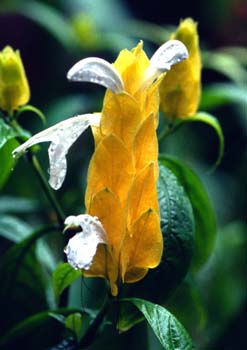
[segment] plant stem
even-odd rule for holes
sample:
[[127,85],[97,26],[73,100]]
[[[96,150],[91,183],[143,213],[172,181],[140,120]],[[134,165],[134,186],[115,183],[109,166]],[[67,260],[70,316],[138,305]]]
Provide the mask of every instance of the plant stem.
[[105,317],[111,303],[111,299],[107,296],[103,304],[101,309],[96,317],[89,327],[86,332],[82,338],[79,343],[79,347],[85,347],[92,343],[104,318]]
[[166,137],[175,132],[183,123],[182,121],[176,122],[171,121],[165,128],[164,126],[164,128],[159,135],[158,138],[159,143],[162,143]]
[[29,151],[27,154],[27,158],[30,163],[33,167],[40,181],[42,187],[47,197],[54,209],[56,213],[58,222],[61,228],[63,228],[63,224],[65,219],[65,215],[61,207],[57,201],[52,191],[47,183],[45,176],[42,169],[36,156],[34,155]]
[[[32,166],[34,170],[38,177],[42,187],[47,197],[55,211],[60,228],[63,229],[64,222],[65,218],[65,215],[61,207],[52,191],[47,183],[47,181],[42,169],[37,158],[32,152],[30,149],[27,154],[27,158],[29,162]],[[9,115],[11,122],[12,127],[17,130],[18,130],[19,126],[18,121],[14,120],[12,115]],[[23,142],[20,138],[16,137],[16,139],[20,144]]]

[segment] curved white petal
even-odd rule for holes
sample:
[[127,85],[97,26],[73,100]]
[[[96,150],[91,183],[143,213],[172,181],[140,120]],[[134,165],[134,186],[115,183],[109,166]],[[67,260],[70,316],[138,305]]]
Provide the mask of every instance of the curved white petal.
[[146,70],[143,82],[143,86],[146,86],[150,84],[163,73],[168,71],[174,65],[184,60],[189,56],[188,51],[184,44],[180,41],[176,40],[170,40],[161,46],[153,55],[150,60],[150,66]]
[[69,241],[64,251],[67,256],[68,262],[73,268],[78,269],[89,269],[93,261],[94,256],[95,256],[98,244],[107,244],[106,233],[101,223],[98,218],[85,214],[76,216],[69,216],[65,221],[65,225],[68,230],[69,227],[73,228],[79,226],[81,227],[82,231],[78,233],[72,238]]
[[52,142],[48,150],[50,167],[49,171],[50,175],[49,182],[52,188],[56,189],[55,190],[60,188],[63,182],[66,175],[67,168],[66,155],[69,149],[72,145],[77,139],[90,125],[99,126],[100,120],[100,114],[86,114],[70,118],[55,125],[33,136],[23,144],[15,149],[12,153],[13,157],[18,157],[22,155],[28,148],[36,144],[43,142]]
[[172,65],[174,65],[184,60],[189,56],[188,51],[186,47],[181,41],[177,40],[169,40],[160,47],[159,48],[154,54],[150,60],[150,65],[164,72],[170,69]]
[[118,93],[124,90],[123,82],[121,77],[117,71],[110,63],[103,59],[95,57],[91,57],[80,60],[72,67],[67,74],[67,79],[74,81],[82,81],[96,83],[105,87],[111,90],[115,93]]

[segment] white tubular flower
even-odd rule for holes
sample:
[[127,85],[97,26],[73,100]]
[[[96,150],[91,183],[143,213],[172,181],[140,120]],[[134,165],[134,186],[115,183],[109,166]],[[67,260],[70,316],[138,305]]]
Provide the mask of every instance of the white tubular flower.
[[67,78],[72,81],[86,82],[90,82],[98,84],[103,86],[111,90],[115,93],[119,93],[124,90],[123,82],[121,77],[117,71],[110,63],[103,59],[95,57],[90,57],[81,60],[72,67],[67,74]]
[[94,256],[95,256],[98,244],[107,244],[106,233],[101,223],[98,218],[87,214],[82,214],[77,216],[69,216],[65,221],[65,230],[69,228],[80,227],[82,231],[78,233],[72,238],[69,241],[64,251],[67,256],[68,262],[74,269],[83,269],[88,270],[92,264]]
[[23,154],[27,149],[36,144],[43,142],[51,142],[48,150],[50,167],[49,172],[50,176],[49,183],[52,188],[56,190],[60,188],[65,178],[67,170],[67,165],[66,156],[70,147],[89,126],[99,126],[100,120],[100,114],[86,114],[73,117],[59,123],[33,136],[27,141],[15,149],[12,153],[13,157],[17,158]]
[[176,40],[169,40],[157,49],[157,50],[153,55],[150,60],[150,65],[146,71],[144,81],[144,85],[150,84],[163,73],[171,69],[172,66],[184,60],[189,57],[188,51],[184,44],[180,41]]

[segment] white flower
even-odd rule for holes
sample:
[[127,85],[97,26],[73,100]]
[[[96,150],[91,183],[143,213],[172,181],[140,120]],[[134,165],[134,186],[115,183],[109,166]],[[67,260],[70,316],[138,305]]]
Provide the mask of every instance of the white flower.
[[72,238],[69,241],[64,251],[67,256],[68,262],[73,268],[78,269],[83,269],[88,270],[92,264],[94,256],[95,256],[98,244],[107,244],[106,233],[101,223],[98,218],[87,214],[83,214],[76,216],[69,216],[65,221],[65,231],[69,228],[80,227],[82,231],[78,233]]
[[77,139],[90,125],[99,126],[100,118],[100,114],[86,114],[70,118],[55,125],[33,136],[27,141],[23,144],[15,149],[12,153],[14,157],[18,157],[24,153],[28,148],[36,144],[43,142],[52,142],[48,150],[50,167],[49,172],[50,175],[49,182],[52,188],[56,190],[59,189],[64,181],[67,170],[67,166],[66,155],[69,149],[72,145]]

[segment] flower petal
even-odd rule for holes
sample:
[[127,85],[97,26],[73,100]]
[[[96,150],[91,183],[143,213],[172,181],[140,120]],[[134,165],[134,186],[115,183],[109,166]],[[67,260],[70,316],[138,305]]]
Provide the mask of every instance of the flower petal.
[[95,256],[98,244],[102,243],[107,245],[106,233],[101,223],[96,216],[94,217],[87,214],[83,214],[81,215],[68,217],[65,221],[66,229],[70,226],[80,226],[82,230],[81,232],[77,233],[74,237],[70,239],[64,251],[67,255],[68,261],[71,266],[76,269],[83,269],[88,270],[92,264],[94,256]]
[[38,143],[52,141],[48,151],[49,155],[50,169],[49,171],[50,175],[49,183],[55,190],[60,188],[64,180],[67,170],[66,155],[69,149],[72,145],[83,132],[91,125],[98,126],[100,121],[100,114],[86,114],[70,118],[55,125],[35,135],[23,144],[15,149],[12,153],[13,157],[18,157],[24,153],[28,148]]
[[118,93],[124,90],[123,82],[121,77],[117,71],[110,63],[103,59],[95,57],[91,57],[80,60],[72,67],[67,74],[67,78],[72,81],[82,81],[96,83],[105,87],[111,90],[115,93]]
[[161,46],[159,48],[154,54],[150,60],[150,64],[154,67],[162,71],[162,72],[170,70],[171,66],[175,65],[184,60],[188,57],[188,53],[187,49],[183,43],[181,41],[177,40],[169,40]]
[[150,60],[150,66],[146,69],[145,76],[143,83],[143,86],[146,86],[150,84],[163,73],[169,71],[172,66],[184,60],[188,57],[188,50],[182,42],[178,40],[170,40],[163,44],[153,55]]

